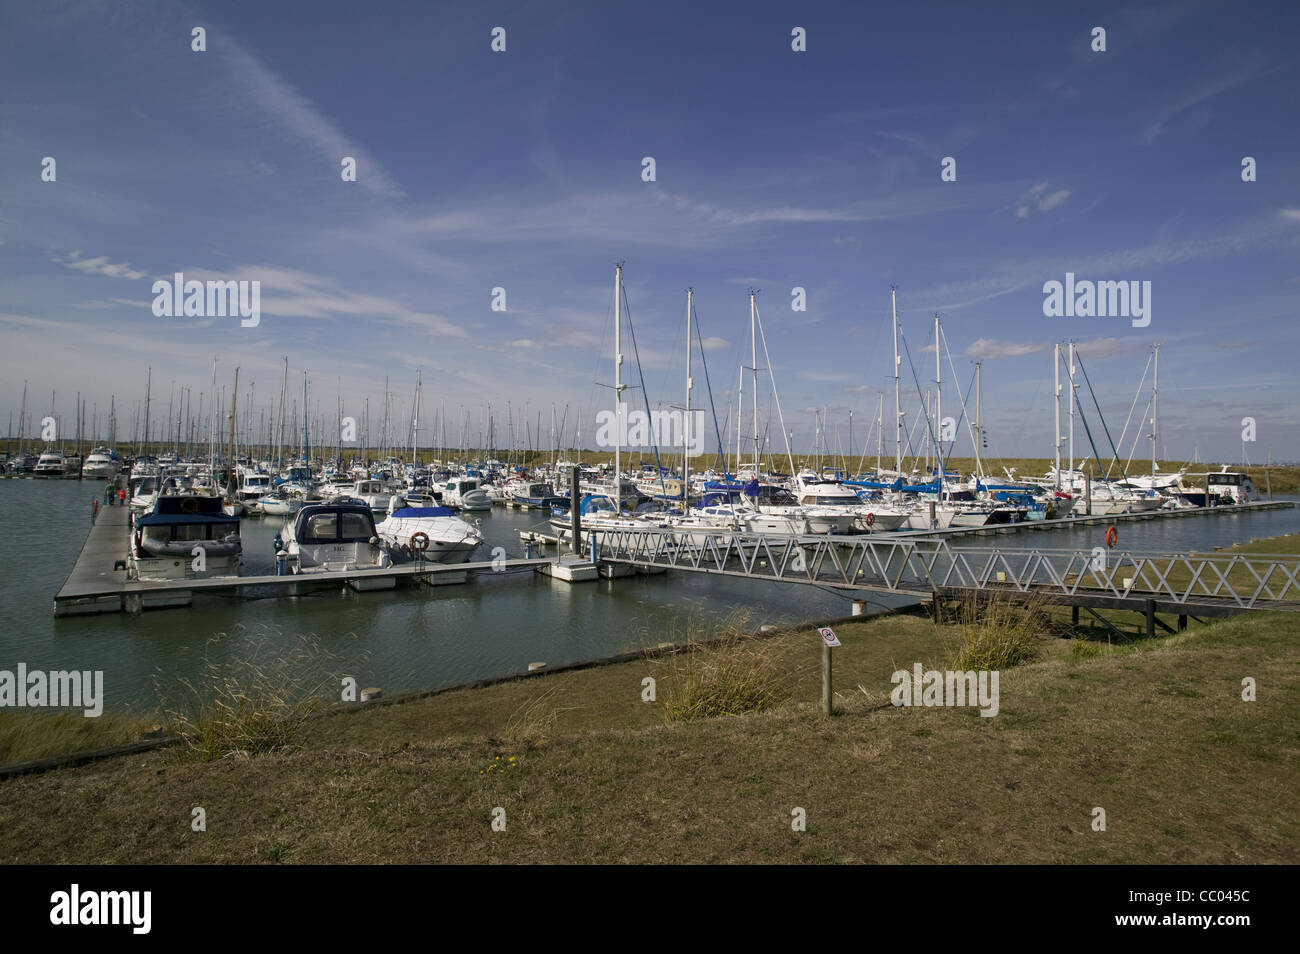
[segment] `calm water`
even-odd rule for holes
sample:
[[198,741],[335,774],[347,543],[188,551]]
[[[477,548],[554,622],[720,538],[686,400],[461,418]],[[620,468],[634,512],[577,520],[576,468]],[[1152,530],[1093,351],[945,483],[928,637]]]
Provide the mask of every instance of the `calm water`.
[[[103,484],[74,481],[0,480],[0,515],[8,537],[0,548],[0,620],[0,668],[104,670],[106,710],[153,711],[162,696],[171,701],[184,681],[201,681],[205,664],[290,655],[310,645],[323,672],[341,672],[391,692],[440,687],[521,670],[534,661],[557,664],[595,658],[682,637],[689,623],[709,623],[743,611],[755,624],[800,622],[849,614],[849,598],[798,584],[766,584],[683,573],[569,585],[532,574],[481,574],[465,585],[360,594],[331,592],[294,599],[243,600],[232,595],[200,597],[189,608],[54,619],[51,600],[69,572],[90,527],[90,501]],[[1299,508],[1256,513],[1137,522],[1120,526],[1120,547],[1154,551],[1201,549],[1300,530]],[[1073,530],[965,539],[959,545],[1054,548],[1104,545],[1105,526]],[[517,530],[538,525],[542,514],[495,509],[480,516],[487,548],[504,546],[510,556],[523,556]],[[273,572],[272,540],[281,523],[275,518],[244,519],[242,530],[249,572]]]

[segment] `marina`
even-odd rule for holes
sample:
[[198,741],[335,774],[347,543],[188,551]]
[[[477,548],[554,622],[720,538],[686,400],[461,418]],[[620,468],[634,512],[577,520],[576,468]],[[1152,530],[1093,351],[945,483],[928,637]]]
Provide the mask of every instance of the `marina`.
[[[106,593],[110,612],[56,617],[50,612],[54,595],[75,582],[95,588],[125,587],[124,574],[110,561],[123,559],[126,508],[101,506],[92,525],[87,484],[70,481],[0,481],[0,512],[23,544],[0,554],[0,569],[9,581],[0,608],[11,622],[0,640],[1,650],[34,666],[56,669],[71,651],[88,667],[112,669],[105,691],[109,712],[156,705],[160,687],[197,677],[207,661],[287,652],[306,638],[318,644],[322,658],[340,657],[342,667],[392,691],[420,691],[515,672],[536,659],[555,665],[603,657],[681,638],[687,628],[744,614],[758,623],[778,625],[851,614],[854,596],[844,590],[675,571],[569,584],[542,575],[556,559],[555,550],[537,550],[529,567],[520,533],[551,534],[549,521],[538,525],[538,514],[498,506],[481,518],[485,542],[466,583],[446,586],[401,585],[390,591],[355,593],[340,580],[301,597],[284,596],[285,579],[276,577],[273,539],[284,518],[240,518],[248,576],[191,589],[191,605],[185,609],[121,612],[122,591]],[[1152,552],[1204,552],[1261,537],[1300,533],[1300,509],[1246,507],[1199,519],[1160,519],[1123,523],[1121,547]],[[1053,533],[1054,547],[1085,549],[1105,545],[1105,523],[1082,522]],[[866,594],[869,614],[907,605],[923,597],[886,593]],[[96,552],[109,575],[72,578],[80,557]],[[507,573],[491,571],[492,549],[498,547],[517,565]],[[26,556],[39,539],[41,559]],[[998,535],[998,546],[1017,537]]]

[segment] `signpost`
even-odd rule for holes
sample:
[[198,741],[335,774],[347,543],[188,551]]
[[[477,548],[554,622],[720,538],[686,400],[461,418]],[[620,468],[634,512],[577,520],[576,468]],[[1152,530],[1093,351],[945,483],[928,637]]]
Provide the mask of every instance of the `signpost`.
[[823,640],[822,672],[823,676],[823,709],[825,714],[829,716],[833,711],[832,672],[832,649],[842,645],[830,627],[819,627],[819,633]]

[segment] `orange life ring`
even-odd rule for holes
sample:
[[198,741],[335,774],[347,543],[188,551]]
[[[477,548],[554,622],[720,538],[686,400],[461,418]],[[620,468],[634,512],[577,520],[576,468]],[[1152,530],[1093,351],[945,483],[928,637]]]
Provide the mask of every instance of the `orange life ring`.
[[1110,525],[1107,530],[1106,535],[1106,540],[1108,548],[1112,548],[1116,545],[1118,537],[1117,529],[1114,525]]
[[869,511],[866,516],[865,522],[868,527],[874,525],[875,519],[874,513]]
[[421,531],[417,531],[409,538],[409,544],[412,550],[423,551],[427,549],[429,545],[429,538],[427,534]]

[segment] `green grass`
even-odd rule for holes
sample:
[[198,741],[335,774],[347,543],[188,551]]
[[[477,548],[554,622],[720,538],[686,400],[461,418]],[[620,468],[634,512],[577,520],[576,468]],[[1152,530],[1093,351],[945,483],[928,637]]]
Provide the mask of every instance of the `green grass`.
[[[457,691],[399,705],[376,706],[305,723],[295,745],[245,759],[202,762],[162,751],[0,782],[0,855],[14,863],[701,862],[1297,863],[1300,859],[1300,811],[1292,795],[1300,778],[1300,618],[1279,614],[1229,620],[1080,656],[1070,640],[1043,640],[1036,660],[1002,673],[1000,715],[981,719],[975,710],[886,706],[892,671],[917,663],[941,669],[960,628],[906,615],[838,625],[834,685],[840,716],[827,720],[818,714],[820,641],[813,629],[759,640],[773,667],[792,674],[787,702],[744,715],[667,723],[663,698],[642,702],[645,676],[667,686],[684,660],[668,656]],[[1259,702],[1240,700],[1244,676],[1260,680]],[[1106,807],[1108,832],[1090,831],[1092,807]],[[190,811],[205,807],[209,831],[190,831]],[[790,830],[795,806],[807,810],[807,832]],[[494,807],[507,810],[507,831],[491,831]]]
[[0,766],[104,748],[141,740],[159,728],[157,718],[118,716],[107,714],[88,719],[80,712],[19,712],[0,710]]

